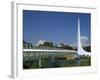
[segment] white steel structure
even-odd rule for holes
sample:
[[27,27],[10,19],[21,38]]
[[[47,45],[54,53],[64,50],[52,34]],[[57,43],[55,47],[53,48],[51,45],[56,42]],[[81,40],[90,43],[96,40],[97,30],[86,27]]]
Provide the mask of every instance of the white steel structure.
[[78,45],[77,43],[78,48],[77,52],[79,56],[80,55],[91,56],[91,53],[86,51],[82,48],[81,38],[80,29],[80,19],[78,17],[78,41],[77,39]]

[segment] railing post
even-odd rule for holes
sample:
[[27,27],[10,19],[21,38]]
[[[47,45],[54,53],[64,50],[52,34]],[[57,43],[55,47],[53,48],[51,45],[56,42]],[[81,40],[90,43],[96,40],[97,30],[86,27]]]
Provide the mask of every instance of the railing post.
[[39,58],[39,68],[41,68],[41,58]]

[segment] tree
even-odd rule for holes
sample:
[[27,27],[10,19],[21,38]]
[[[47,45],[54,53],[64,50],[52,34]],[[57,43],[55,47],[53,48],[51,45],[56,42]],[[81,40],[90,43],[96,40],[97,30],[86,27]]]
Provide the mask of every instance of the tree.
[[83,47],[83,49],[89,52],[91,52],[91,46],[85,46],[87,47]]
[[40,46],[50,47],[54,47],[52,42],[46,41],[44,43],[39,45]]
[[53,47],[53,43],[51,42],[46,41],[45,43],[44,41],[44,46],[51,47]]
[[73,50],[73,48],[69,45],[65,45],[64,43],[60,43],[60,47],[64,49],[68,49]]
[[63,48],[65,46],[64,43],[60,43],[60,47]]
[[24,39],[23,41],[23,48],[28,48],[28,49],[33,47],[32,43],[26,42]]
[[66,49],[72,50],[73,48],[72,47],[68,45],[65,45],[61,48]]

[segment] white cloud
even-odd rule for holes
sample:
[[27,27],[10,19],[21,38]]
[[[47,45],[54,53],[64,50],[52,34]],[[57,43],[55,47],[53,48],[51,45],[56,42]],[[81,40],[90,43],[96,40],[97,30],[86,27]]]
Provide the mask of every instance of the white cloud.
[[[84,36],[81,36],[81,40],[82,46],[86,46],[89,45],[88,41],[88,37]],[[77,41],[75,42],[70,46],[75,47],[77,46]]]
[[81,36],[81,41],[85,42],[88,41],[88,37],[85,36]]
[[46,42],[46,40],[39,40],[36,45],[37,45],[37,46],[41,44],[41,45],[45,43],[43,42]]
[[81,36],[81,40],[82,46],[87,46],[88,44],[88,37],[85,36]]
[[77,46],[77,41],[73,43],[70,45],[70,46],[74,48],[78,47]]

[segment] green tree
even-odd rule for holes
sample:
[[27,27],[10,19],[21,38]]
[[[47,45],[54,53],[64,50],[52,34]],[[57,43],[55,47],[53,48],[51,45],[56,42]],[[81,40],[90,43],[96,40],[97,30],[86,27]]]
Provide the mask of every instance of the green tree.
[[91,46],[85,46],[87,47],[83,47],[83,49],[89,52],[91,52]]
[[73,49],[70,45],[65,45],[64,43],[60,43],[61,47],[61,48],[66,49],[74,50]]
[[53,43],[51,42],[46,41],[45,43],[44,41],[44,46],[51,47],[53,47]]
[[23,47],[24,49],[28,48],[28,49],[33,47],[32,43],[26,42],[24,39],[23,42]]

